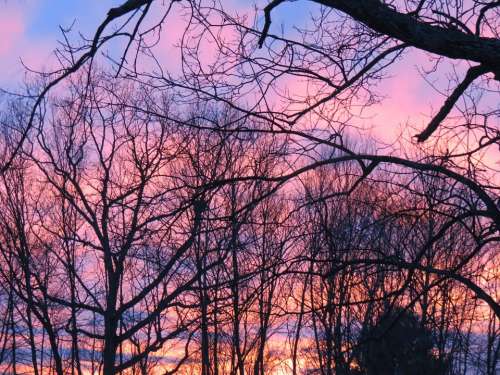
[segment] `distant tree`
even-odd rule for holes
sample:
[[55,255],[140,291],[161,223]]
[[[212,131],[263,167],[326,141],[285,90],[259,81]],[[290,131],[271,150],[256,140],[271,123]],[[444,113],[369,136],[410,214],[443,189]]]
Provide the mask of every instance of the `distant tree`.
[[360,335],[360,348],[358,360],[360,373],[368,375],[418,375],[422,374],[437,375],[444,375],[449,373],[448,361],[444,358],[439,358],[435,353],[436,342],[434,332],[422,324],[418,316],[410,311],[399,307],[386,310],[373,325],[369,325]]

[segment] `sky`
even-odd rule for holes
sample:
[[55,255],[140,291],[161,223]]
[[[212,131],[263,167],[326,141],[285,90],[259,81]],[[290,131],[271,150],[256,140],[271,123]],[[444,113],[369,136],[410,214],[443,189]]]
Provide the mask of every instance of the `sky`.
[[[3,72],[0,76],[0,86],[12,85],[22,79],[24,69],[18,62],[23,61],[29,68],[40,69],[50,60],[53,50],[58,46],[58,42],[62,37],[60,27],[67,28],[73,25],[73,30],[81,33],[86,36],[91,36],[99,24],[104,20],[106,13],[110,8],[121,4],[125,0],[0,0],[0,59],[0,66]],[[289,27],[300,19],[307,10],[309,6],[306,1],[297,1],[290,3],[285,3],[275,14],[278,20],[274,24],[280,24],[282,20],[287,22]],[[234,0],[235,5],[239,8],[246,8],[250,2],[244,0]]]
[[[89,38],[105,17],[107,10],[123,1],[107,0],[0,0],[0,70],[0,88],[15,90],[23,80],[25,70],[21,62],[31,69],[42,70],[49,68],[54,61],[53,51],[62,37],[60,26],[67,28],[73,24],[74,40],[78,40],[78,31]],[[376,136],[386,142],[392,142],[398,135],[402,126],[409,122],[414,126],[423,128],[433,110],[436,111],[443,98],[436,93],[417,73],[416,65],[425,64],[426,57],[421,53],[410,53],[403,62],[397,64],[390,69],[392,77],[385,80],[379,90],[386,98],[382,106],[373,107],[367,114],[367,128],[376,123],[380,129],[375,129]],[[277,28],[284,27],[285,31],[303,23],[311,9],[311,3],[301,0],[284,3],[273,12],[273,27]],[[230,5],[241,11],[252,9],[251,3],[244,0],[229,0]],[[259,0],[257,4],[260,8],[268,1]]]
[[[123,1],[111,0],[0,0],[0,87],[14,90],[23,80],[25,70],[20,61],[30,68],[37,70],[45,70],[53,61],[53,52],[62,36],[60,26],[65,27],[72,25],[74,30],[88,37],[92,36],[97,27],[105,17],[107,10]],[[367,114],[366,127],[375,124],[374,134],[377,138],[389,143],[396,139],[402,127],[407,123],[423,130],[431,112],[435,112],[444,99],[439,95],[418,75],[416,65],[426,65],[426,57],[423,53],[410,52],[403,61],[396,63],[391,69],[391,76],[383,82],[379,90],[386,98],[382,105],[373,107]],[[283,4],[273,15],[273,27],[284,26],[285,30],[290,30],[295,25],[302,23],[311,8],[307,1],[294,1]],[[243,0],[232,0],[232,5],[244,10],[250,2]],[[266,2],[260,1],[260,5]]]
[[59,26],[68,27],[75,21],[75,27],[86,33],[94,29],[105,13],[105,9],[107,5],[105,1],[78,1],[56,0],[3,0],[0,4],[0,31],[2,35],[0,42],[0,65],[3,72],[0,76],[0,86],[14,85],[22,79],[24,71],[20,61],[24,63],[29,67],[35,69],[43,69],[45,64],[51,59],[52,51],[57,45],[57,40],[61,38]]

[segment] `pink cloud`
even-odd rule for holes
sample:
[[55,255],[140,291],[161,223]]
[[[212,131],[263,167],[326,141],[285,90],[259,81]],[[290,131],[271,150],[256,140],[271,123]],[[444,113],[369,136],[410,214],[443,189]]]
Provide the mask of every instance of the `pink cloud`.
[[15,49],[17,43],[22,37],[24,32],[25,26],[25,21],[21,15],[17,10],[6,8],[0,15],[0,35],[3,35],[0,39],[0,58],[3,58],[13,52],[13,49]]
[[55,40],[53,41],[43,37],[35,38],[30,38],[26,31],[29,27],[33,14],[36,9],[34,2],[7,3],[1,10],[0,15],[0,68],[3,73],[0,77],[0,87],[15,90],[18,85],[23,81],[23,75],[26,73],[25,66],[36,71],[48,68],[54,65],[54,57],[52,53],[55,45]]

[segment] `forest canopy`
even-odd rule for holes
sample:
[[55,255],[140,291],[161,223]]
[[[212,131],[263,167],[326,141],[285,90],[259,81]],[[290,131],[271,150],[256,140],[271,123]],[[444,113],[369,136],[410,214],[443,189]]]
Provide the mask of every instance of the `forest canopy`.
[[[76,24],[61,27],[60,39],[48,69],[40,71],[26,67],[26,80],[14,90],[2,90],[0,110],[0,372],[7,374],[138,374],[265,375],[269,374],[374,375],[390,374],[495,375],[500,369],[500,100],[500,1],[382,0],[259,1],[254,7],[233,1],[131,0],[118,4],[111,2],[106,14],[95,14],[96,25],[91,35],[81,33]],[[425,90],[413,93],[423,109],[418,121],[409,121],[402,98],[410,80],[426,86]],[[401,106],[404,119],[395,125],[386,120],[396,114],[387,109],[390,100]],[[306,6],[307,12],[294,13],[290,9]]]

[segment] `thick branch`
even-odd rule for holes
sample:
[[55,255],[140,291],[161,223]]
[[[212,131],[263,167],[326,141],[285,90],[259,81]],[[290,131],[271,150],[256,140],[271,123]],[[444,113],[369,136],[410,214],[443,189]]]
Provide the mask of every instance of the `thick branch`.
[[465,91],[474,80],[489,70],[481,66],[476,66],[469,69],[464,79],[454,90],[451,95],[447,98],[445,102],[439,111],[430,122],[424,131],[417,135],[418,142],[422,142],[428,139],[434,132],[450,112],[458,100]]
[[408,14],[401,13],[378,0],[313,0],[316,2],[331,8],[338,9],[377,32],[387,35],[420,49],[446,57],[454,59],[460,59],[477,62],[489,68],[499,79],[500,71],[499,65],[500,57],[500,40],[493,38],[485,38],[463,32],[457,29],[446,29],[423,22]]
[[262,49],[263,44],[268,33],[272,21],[271,20],[271,11],[276,7],[285,1],[286,0],[272,0],[264,9],[265,22],[264,24],[262,33],[258,43],[260,49],[261,47]]

